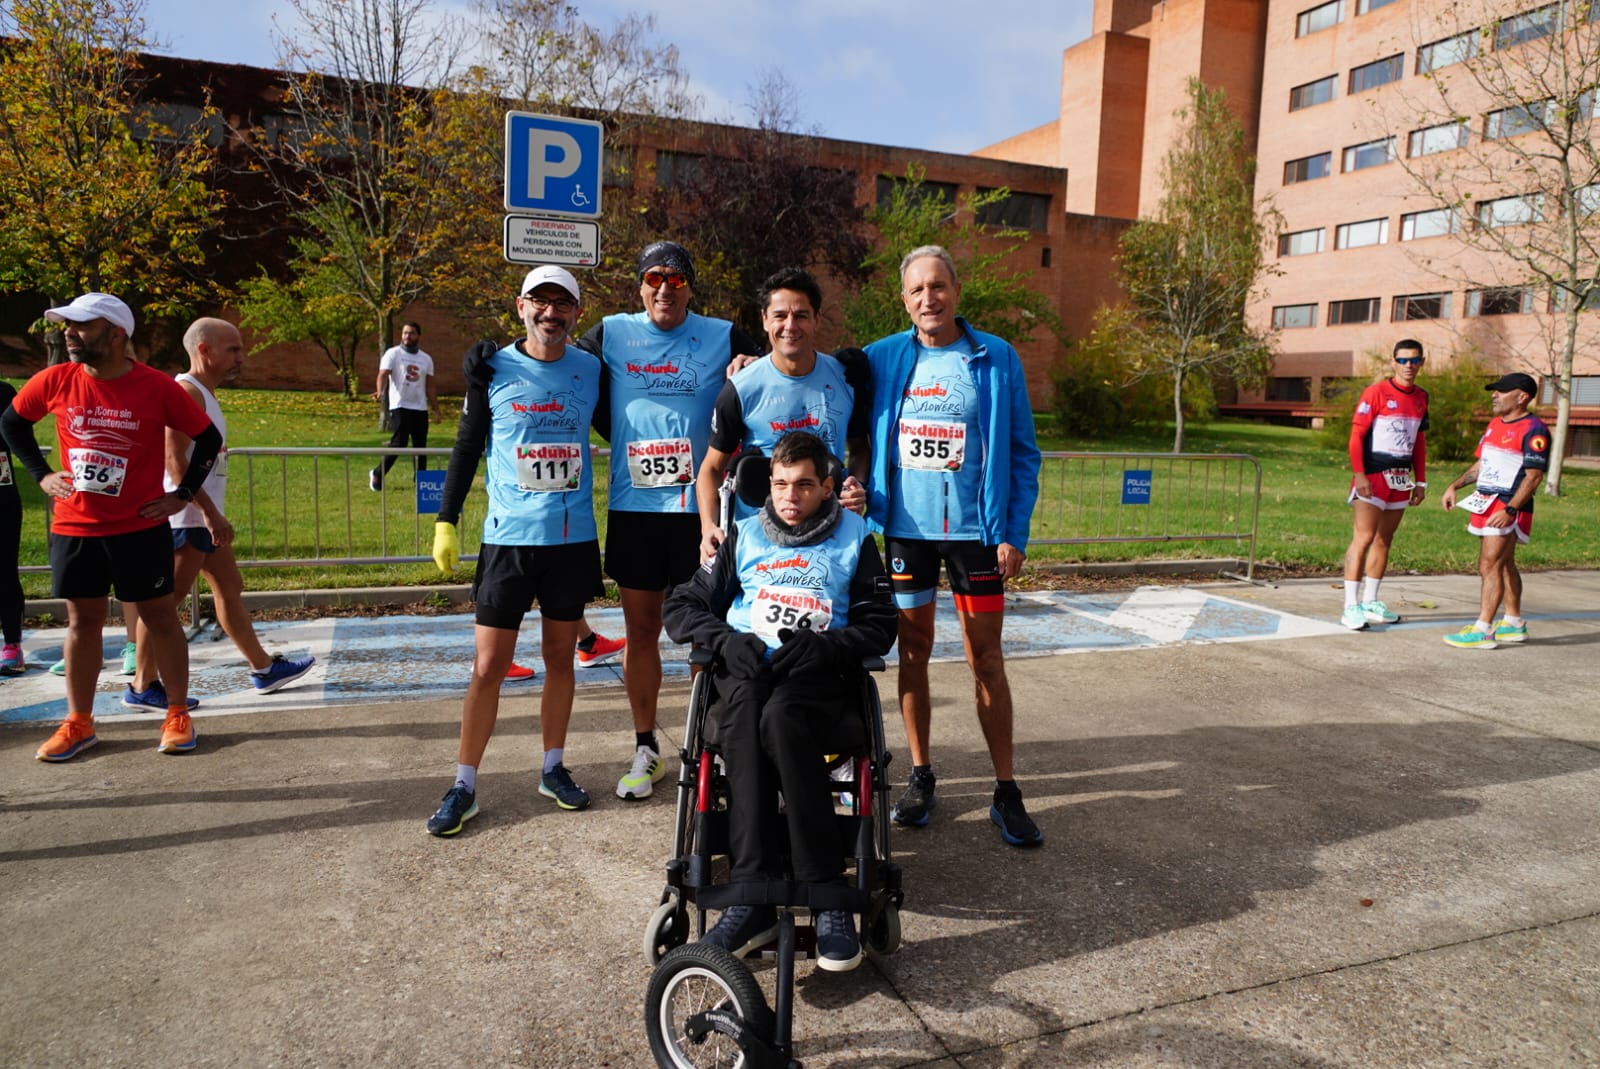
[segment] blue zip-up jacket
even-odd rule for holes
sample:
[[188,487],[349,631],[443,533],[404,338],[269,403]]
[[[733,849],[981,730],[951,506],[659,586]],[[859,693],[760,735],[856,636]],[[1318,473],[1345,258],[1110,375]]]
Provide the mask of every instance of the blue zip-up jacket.
[[[977,389],[982,427],[980,505],[981,542],[986,545],[1010,544],[1025,553],[1038,489],[1040,458],[1021,360],[1013,347],[1001,338],[974,329],[962,317],[955,320],[974,350],[970,368]],[[882,532],[888,517],[888,463],[898,455],[897,433],[903,400],[921,348],[913,328],[866,345],[873,382],[871,429],[872,452],[866,516],[873,531]]]

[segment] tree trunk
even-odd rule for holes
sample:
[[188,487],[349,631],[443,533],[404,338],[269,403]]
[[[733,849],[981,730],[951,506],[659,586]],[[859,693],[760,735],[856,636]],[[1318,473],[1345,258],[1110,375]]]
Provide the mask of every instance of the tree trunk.
[[1173,453],[1182,453],[1184,449],[1185,424],[1184,420],[1183,389],[1185,374],[1180,370],[1174,373],[1174,399],[1175,431],[1173,449]]
[[1578,325],[1579,306],[1577,300],[1569,300],[1565,316],[1559,376],[1557,382],[1557,418],[1553,429],[1548,471],[1542,486],[1543,493],[1553,496],[1560,496],[1566,444],[1570,421],[1572,372]]

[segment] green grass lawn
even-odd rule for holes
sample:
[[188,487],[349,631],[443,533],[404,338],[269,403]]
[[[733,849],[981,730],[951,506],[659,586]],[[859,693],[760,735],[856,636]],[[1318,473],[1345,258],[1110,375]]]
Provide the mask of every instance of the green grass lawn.
[[[274,560],[321,556],[429,556],[434,519],[415,513],[410,460],[403,458],[393,467],[386,495],[372,494],[365,482],[373,457],[340,454],[318,459],[232,458],[228,504],[242,559]],[[1046,462],[1034,538],[1160,534],[1174,511],[1213,530],[1247,530],[1254,472],[1237,466],[1224,478],[1205,464],[1171,470],[1159,463],[1119,461],[1073,467]],[[1312,431],[1240,422],[1218,422],[1189,428],[1189,453],[1248,453],[1263,465],[1257,562],[1333,572],[1339,568],[1350,533],[1346,457],[1322,445]],[[385,442],[372,402],[350,402],[335,394],[238,389],[222,393],[232,447],[374,448]],[[1600,471],[1569,467],[1563,498],[1538,497],[1534,541],[1519,551],[1519,560],[1532,568],[1593,566],[1600,558]],[[1467,466],[1463,461],[1436,461],[1429,474],[1434,490],[1425,505],[1407,517],[1395,545],[1391,572],[1459,573],[1475,568],[1477,540],[1466,534],[1463,514],[1446,514],[1437,505],[1438,492]],[[254,589],[431,584],[470,578],[470,565],[447,581],[430,562],[248,569],[247,584]],[[1034,545],[1029,559],[1072,562],[1245,555],[1244,545],[1233,540]],[[1055,436],[1049,417],[1039,417],[1040,446],[1047,451],[1168,453],[1170,436],[1131,436],[1092,441]],[[42,496],[30,477],[19,471],[25,513],[22,564],[45,563]],[[1151,505],[1131,508],[1118,505],[1123,467],[1152,467],[1157,471]],[[484,505],[481,470],[460,527],[464,553],[476,552]],[[606,460],[596,458],[597,514],[604,537]],[[454,438],[454,422],[433,425],[429,444],[447,447]],[[46,574],[23,576],[29,597],[48,595]],[[53,427],[48,419],[37,428],[41,444],[53,447]],[[459,411],[459,398],[446,399],[445,411]],[[1190,533],[1200,528],[1181,524],[1164,529]]]

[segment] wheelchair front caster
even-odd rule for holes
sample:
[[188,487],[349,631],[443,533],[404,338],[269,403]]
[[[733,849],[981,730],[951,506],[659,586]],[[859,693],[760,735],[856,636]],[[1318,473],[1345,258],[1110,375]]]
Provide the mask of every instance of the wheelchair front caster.
[[654,968],[669,951],[684,944],[688,938],[690,921],[687,911],[681,906],[678,896],[674,894],[669,896],[651,915],[643,935],[643,948],[647,963]]
[[901,943],[901,924],[897,905],[892,901],[882,901],[875,910],[870,910],[865,922],[863,936],[867,947],[879,955],[890,955],[897,951]]
[[652,1055],[661,1069],[702,1069],[713,1066],[744,1066],[752,1069],[789,1064],[771,1046],[776,1022],[755,979],[744,964],[723,948],[703,942],[670,949],[657,965],[647,989],[645,1004],[646,1030]]

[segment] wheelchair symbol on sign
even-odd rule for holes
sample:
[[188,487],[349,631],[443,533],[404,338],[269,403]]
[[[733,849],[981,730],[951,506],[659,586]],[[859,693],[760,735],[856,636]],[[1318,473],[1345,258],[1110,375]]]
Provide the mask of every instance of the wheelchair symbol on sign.
[[590,199],[583,192],[580,186],[575,186],[571,199],[572,203],[575,207],[585,207],[591,203]]

